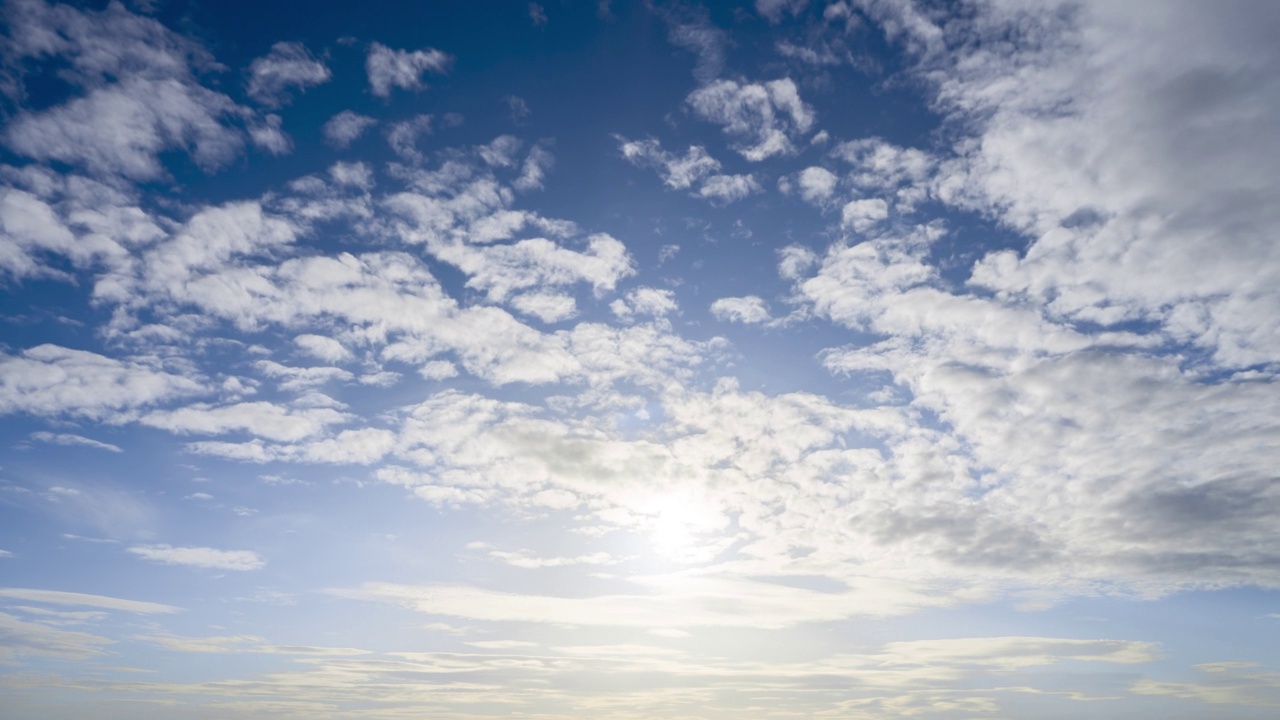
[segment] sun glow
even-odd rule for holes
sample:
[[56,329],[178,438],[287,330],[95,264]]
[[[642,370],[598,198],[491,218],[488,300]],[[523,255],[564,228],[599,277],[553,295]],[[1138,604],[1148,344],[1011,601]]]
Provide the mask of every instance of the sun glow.
[[686,490],[682,490],[656,496],[650,506],[650,514],[653,519],[649,530],[652,546],[657,552],[669,558],[689,562],[694,562],[714,556],[721,543],[717,536],[727,520],[716,504],[699,494]]

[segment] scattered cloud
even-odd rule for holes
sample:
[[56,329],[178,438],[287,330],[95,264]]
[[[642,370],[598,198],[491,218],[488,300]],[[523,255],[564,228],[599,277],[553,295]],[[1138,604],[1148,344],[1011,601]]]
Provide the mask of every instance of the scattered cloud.
[[303,44],[295,42],[279,42],[274,44],[268,54],[254,60],[248,70],[247,94],[258,102],[272,108],[287,104],[292,100],[291,94],[295,89],[301,90],[328,82],[331,78],[331,72],[327,66],[308,51]]
[[374,118],[356,113],[350,110],[344,110],[328,120],[323,127],[323,133],[328,143],[339,148],[345,148],[364,134],[366,130],[377,123]]
[[421,78],[424,73],[446,74],[454,58],[433,48],[410,51],[393,49],[374,41],[368,50],[365,67],[371,91],[376,97],[389,98],[392,90],[397,88],[405,90],[418,91],[426,88]]
[[34,441],[66,446],[74,446],[87,447],[117,453],[122,452],[121,448],[113,444],[103,442],[71,433],[53,433],[45,431],[32,433],[29,437]]
[[234,571],[247,571],[261,569],[266,563],[256,552],[241,550],[231,551],[200,547],[177,547],[162,545],[141,545],[128,548],[128,552],[150,561],[162,564]]
[[707,84],[691,93],[686,101],[696,115],[704,120],[721,125],[728,136],[739,139],[735,149],[746,159],[757,162],[779,155],[790,155],[796,151],[793,142],[810,131],[815,121],[814,110],[800,99],[797,86],[789,77],[762,83],[741,84],[732,80],[721,80]]

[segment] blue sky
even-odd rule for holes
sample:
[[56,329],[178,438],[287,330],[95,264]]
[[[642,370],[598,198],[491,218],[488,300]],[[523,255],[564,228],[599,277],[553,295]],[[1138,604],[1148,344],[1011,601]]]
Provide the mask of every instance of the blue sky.
[[0,99],[0,708],[11,718],[779,718],[1271,718],[1280,708],[1280,493],[1276,490],[1280,353],[1280,175],[1280,12],[1265,4],[858,0],[759,0],[734,4],[593,2],[356,4],[163,2],[64,5],[22,0],[3,4]]

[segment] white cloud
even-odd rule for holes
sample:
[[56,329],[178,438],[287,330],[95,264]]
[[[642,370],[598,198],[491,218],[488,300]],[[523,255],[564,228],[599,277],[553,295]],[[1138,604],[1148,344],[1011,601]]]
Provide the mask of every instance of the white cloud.
[[292,140],[281,130],[283,119],[277,114],[268,114],[262,118],[261,122],[251,122],[248,127],[249,136],[254,145],[274,155],[285,155],[292,151],[293,147]]
[[509,593],[455,585],[402,585],[370,582],[359,588],[329,590],[338,597],[390,603],[428,614],[497,622],[521,622],[642,628],[737,627],[780,629],[803,623],[863,616],[885,616],[903,612],[906,608],[935,606],[941,601],[905,584],[866,580],[854,591],[842,593],[820,593],[781,585],[715,577],[654,577],[631,578],[648,593],[571,597]]
[[729,175],[717,174],[721,166],[720,162],[711,157],[702,146],[690,146],[682,157],[662,149],[660,143],[652,138],[636,141],[629,141],[617,135],[623,157],[635,165],[654,168],[668,188],[675,190],[686,190],[696,186],[694,197],[730,203],[762,190],[752,175]]
[[199,380],[166,371],[159,359],[145,358],[118,360],[89,352],[46,344],[25,350],[18,356],[0,355],[0,413],[24,412],[44,416],[67,415],[101,420],[111,418],[118,413],[177,398],[204,393],[205,389]]
[[387,131],[387,143],[401,159],[411,162],[423,162],[424,156],[417,150],[417,142],[420,136],[430,134],[432,130],[432,115],[421,114],[407,120],[392,124]]
[[618,562],[618,560],[607,553],[601,552],[572,557],[540,557],[526,550],[513,551],[490,550],[487,556],[508,565],[524,569],[536,569],[552,567],[562,567],[580,565],[604,565]]
[[662,10],[661,15],[668,26],[668,39],[672,44],[694,53],[697,58],[693,74],[698,81],[704,84],[712,81],[722,72],[725,64],[725,46],[730,42],[728,33],[712,24],[705,9],[697,9],[676,6]]
[[206,170],[216,170],[234,158],[243,148],[242,132],[223,124],[223,120],[233,116],[237,107],[224,95],[199,86],[172,79],[155,80],[130,77],[117,84],[92,90],[88,95],[39,113],[25,112],[9,123],[3,138],[13,151],[38,160],[53,160],[82,166],[94,173],[121,175],[134,180],[156,179],[166,174],[157,156],[166,150],[180,148],[188,151],[195,162]]
[[6,613],[0,612],[0,662],[11,665],[14,656],[37,655],[72,660],[79,660],[102,654],[101,646],[113,643],[111,639],[86,633],[55,629],[45,624],[27,622]]
[[751,174],[746,175],[714,175],[706,178],[697,191],[697,195],[703,198],[728,203],[735,202],[763,190]]
[[180,608],[157,603],[122,599],[108,596],[51,590],[4,587],[0,589],[0,597],[29,602],[99,608],[118,611],[145,614],[166,614],[180,612]]
[[510,299],[511,306],[521,313],[535,317],[545,322],[551,323],[563,321],[573,317],[578,313],[575,299],[569,295],[554,293],[537,292],[518,295]]
[[235,104],[227,96],[199,84],[197,73],[221,69],[198,43],[169,30],[155,20],[133,14],[122,5],[114,3],[101,12],[83,12],[66,6],[27,1],[6,10],[11,32],[4,41],[6,55],[15,68],[40,72],[39,59],[58,56],[70,66],[59,76],[84,92],[41,112],[22,111],[9,121],[3,140],[15,152],[39,160],[53,160],[80,166],[98,175],[118,175],[135,180],[158,179],[166,174],[158,155],[171,150],[184,150],[198,166],[212,172],[234,158],[244,147],[244,133],[235,123],[256,118],[254,111]]
[[318,435],[331,425],[344,422],[349,419],[347,415],[334,409],[319,407],[315,408],[293,409],[263,401],[219,406],[197,404],[170,410],[153,411],[138,418],[142,424],[176,433],[224,434],[231,432],[247,432],[255,436],[282,441],[294,441]]
[[169,565],[180,565],[203,568],[233,571],[247,571],[260,569],[266,565],[265,561],[256,552],[240,550],[232,551],[200,547],[177,547],[162,545],[141,545],[128,548],[129,552],[150,561]]
[[795,16],[800,15],[809,4],[809,0],[755,0],[755,8],[759,14],[775,24],[781,21],[785,12]]
[[710,156],[702,146],[690,146],[683,157],[674,155],[662,149],[658,141],[651,138],[638,141],[628,141],[618,136],[622,155],[633,164],[651,166],[657,169],[665,185],[672,189],[683,190],[702,180],[720,169],[720,163]]
[[805,169],[799,173],[795,182],[799,185],[801,197],[809,203],[822,204],[832,197],[837,187],[838,177],[830,171],[824,168],[814,166]]
[[340,342],[333,338],[309,333],[299,335],[294,338],[294,342],[300,350],[313,357],[331,363],[343,362],[352,359],[352,353]]
[[328,82],[332,76],[329,68],[309,52],[303,44],[295,42],[276,42],[267,55],[257,58],[250,64],[247,94],[253,99],[269,107],[277,107],[287,104],[292,100],[291,93],[294,88],[301,90]]
[[710,308],[712,315],[721,320],[751,324],[768,322],[771,318],[767,305],[763,299],[757,296],[746,296],[744,297],[736,297],[722,298],[713,302]]
[[[93,232],[99,228],[89,227],[89,231],[77,236],[54,208],[45,200],[23,190],[4,188],[0,190],[0,268],[16,278],[47,276],[66,279],[65,274],[46,263],[43,256],[47,253],[66,257],[77,267],[86,267],[100,261],[117,262],[129,252],[112,236],[127,242],[132,234],[125,227],[101,228],[107,232]],[[76,208],[78,219],[87,216],[86,208]]]
[[851,201],[844,205],[841,211],[841,222],[844,227],[859,233],[865,232],[884,220],[888,218],[888,204],[881,198],[871,198]]
[[371,44],[366,59],[366,70],[371,90],[376,97],[388,98],[393,88],[408,90],[420,90],[426,87],[420,77],[426,72],[445,74],[452,63],[452,57],[438,50],[430,48],[412,51],[397,50],[375,42]]
[[648,287],[640,287],[629,291],[624,299],[615,300],[610,306],[613,313],[621,319],[629,321],[633,320],[638,316],[660,317],[674,312],[679,308],[674,292],[670,290]]
[[122,452],[121,448],[113,444],[103,442],[71,433],[53,433],[45,431],[41,431],[30,434],[31,440],[65,446],[76,446],[93,448],[117,453]]
[[323,127],[323,133],[328,143],[339,148],[345,148],[361,136],[370,127],[378,123],[374,118],[356,113],[350,110],[344,110],[328,120]]
[[793,143],[810,130],[814,122],[813,110],[801,100],[794,82],[789,77],[762,83],[741,84],[732,80],[719,80],[698,89],[689,95],[686,101],[701,119],[724,126],[725,133],[741,140],[735,149],[749,161],[759,161],[778,155],[792,154],[795,150]]

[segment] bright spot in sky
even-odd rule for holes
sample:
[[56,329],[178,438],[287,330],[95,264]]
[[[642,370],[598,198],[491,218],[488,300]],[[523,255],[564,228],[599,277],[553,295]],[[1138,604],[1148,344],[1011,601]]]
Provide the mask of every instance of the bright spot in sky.
[[716,507],[705,498],[687,490],[678,490],[656,496],[649,506],[654,510],[650,534],[654,550],[667,558],[688,562],[712,559],[725,519]]

